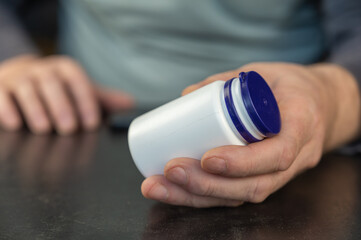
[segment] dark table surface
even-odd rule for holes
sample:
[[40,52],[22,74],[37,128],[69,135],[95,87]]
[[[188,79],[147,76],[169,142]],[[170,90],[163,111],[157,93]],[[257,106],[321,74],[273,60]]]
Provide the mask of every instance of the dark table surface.
[[221,208],[199,209],[171,206],[144,199],[139,189],[143,178],[133,163],[128,149],[126,131],[113,131],[105,127],[96,133],[85,133],[69,137],[45,136],[35,136],[25,132],[19,133],[0,133],[0,239],[162,239],[278,239],[361,239],[361,201],[360,197],[361,171],[361,159],[334,154],[326,155],[318,167],[301,175],[260,204],[246,204],[237,208]]

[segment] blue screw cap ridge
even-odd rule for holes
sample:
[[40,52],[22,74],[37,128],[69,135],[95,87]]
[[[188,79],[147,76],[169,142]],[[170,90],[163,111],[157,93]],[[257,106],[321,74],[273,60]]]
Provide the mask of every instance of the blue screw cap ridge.
[[241,92],[243,101],[247,111],[252,121],[257,128],[261,133],[267,137],[273,136],[279,133],[281,129],[281,121],[279,109],[275,98],[270,88],[264,79],[257,72],[252,71],[248,72],[241,72],[239,76],[241,87]]
[[224,86],[224,92],[225,104],[230,117],[235,127],[239,133],[248,143],[252,143],[260,141],[251,134],[246,128],[242,122],[238,114],[234,104],[231,89],[232,83],[234,79],[231,79],[226,82]]

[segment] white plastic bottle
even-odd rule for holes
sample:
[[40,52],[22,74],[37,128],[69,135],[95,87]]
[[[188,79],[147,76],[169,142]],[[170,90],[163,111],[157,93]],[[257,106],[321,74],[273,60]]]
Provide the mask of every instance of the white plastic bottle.
[[234,78],[228,81],[216,81],[189,94],[176,99],[137,118],[131,123],[128,134],[129,147],[136,166],[145,177],[158,174],[163,174],[164,167],[169,160],[180,157],[186,157],[200,159],[204,153],[213,148],[226,145],[244,145],[270,137],[278,133],[281,127],[280,115],[277,103],[268,85],[258,73],[252,71],[239,73],[239,78]]

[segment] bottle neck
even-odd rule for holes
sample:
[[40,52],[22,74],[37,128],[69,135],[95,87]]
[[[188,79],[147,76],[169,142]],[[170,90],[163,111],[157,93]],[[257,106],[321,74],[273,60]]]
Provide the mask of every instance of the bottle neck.
[[244,140],[249,143],[257,142],[265,138],[265,137],[257,128],[252,121],[249,114],[246,109],[243,99],[240,86],[240,82],[239,78],[234,78],[226,81],[223,89],[224,93],[225,109],[229,117],[235,128]]

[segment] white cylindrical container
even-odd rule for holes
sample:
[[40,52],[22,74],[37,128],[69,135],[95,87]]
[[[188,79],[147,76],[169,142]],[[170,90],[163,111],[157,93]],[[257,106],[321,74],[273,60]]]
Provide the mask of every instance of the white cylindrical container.
[[277,103],[268,85],[258,73],[252,71],[247,73],[241,72],[238,78],[234,78],[228,81],[216,81],[189,94],[176,99],[137,118],[131,123],[128,134],[128,138],[130,151],[136,165],[142,174],[146,177],[158,174],[163,174],[164,167],[169,160],[180,157],[186,157],[200,159],[204,153],[213,148],[226,145],[244,145],[270,137],[278,133],[281,127],[280,115]]

